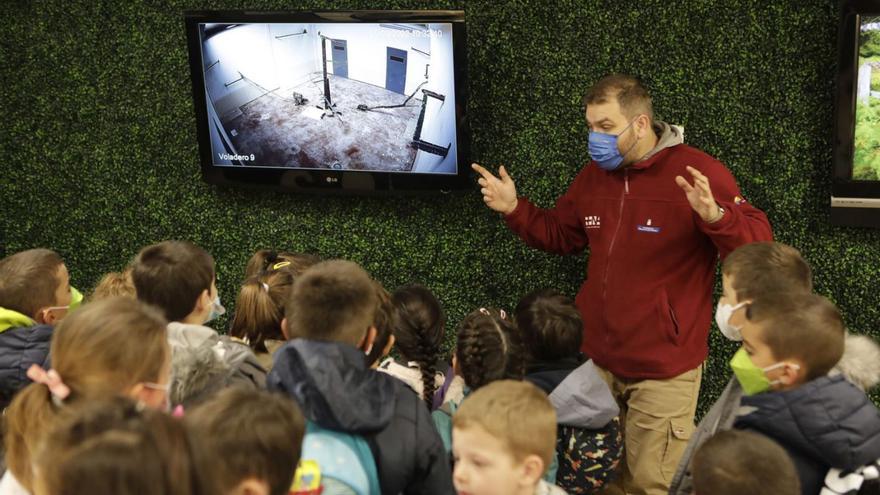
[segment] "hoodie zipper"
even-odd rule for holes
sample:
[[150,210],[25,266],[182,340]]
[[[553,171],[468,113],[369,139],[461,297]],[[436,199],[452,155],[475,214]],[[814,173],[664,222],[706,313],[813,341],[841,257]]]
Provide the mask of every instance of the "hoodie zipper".
[[605,310],[605,321],[606,325],[605,340],[608,344],[609,337],[607,311],[608,306],[605,302],[607,299],[607,290],[608,274],[610,265],[611,257],[619,230],[622,223],[622,217],[626,196],[629,195],[628,170],[624,170],[624,190],[621,196],[619,206],[618,218],[614,233],[611,240],[606,257],[606,264],[603,276],[603,294],[602,299]]

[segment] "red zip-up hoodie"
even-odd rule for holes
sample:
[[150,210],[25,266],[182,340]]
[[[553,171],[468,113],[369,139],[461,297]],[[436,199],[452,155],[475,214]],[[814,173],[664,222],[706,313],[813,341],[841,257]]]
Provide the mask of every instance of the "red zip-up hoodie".
[[[588,247],[590,251],[586,278],[575,299],[584,323],[583,351],[599,366],[622,378],[645,379],[671,378],[698,366],[708,355],[708,333],[713,312],[712,295],[716,262],[741,245],[751,242],[772,240],[771,228],[765,214],[743,199],[732,175],[722,163],[701,151],[682,143],[667,148],[625,169],[607,173],[592,162],[580,172],[553,209],[540,209],[521,197],[516,209],[505,217],[508,226],[530,246],[559,254],[577,253]],[[674,181],[678,174],[694,183],[686,168],[689,164],[707,176],[716,201],[725,211],[724,217],[712,224],[705,223],[691,207],[684,192]]]

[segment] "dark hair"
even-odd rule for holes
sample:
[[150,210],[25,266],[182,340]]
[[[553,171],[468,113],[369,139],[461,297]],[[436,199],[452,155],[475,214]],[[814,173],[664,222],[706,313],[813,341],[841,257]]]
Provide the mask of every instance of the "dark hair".
[[631,118],[639,114],[646,114],[652,121],[654,117],[651,97],[647,89],[638,78],[623,74],[609,74],[597,81],[585,94],[582,101],[584,108],[592,104],[599,104],[609,102],[613,97],[617,100],[622,112],[626,117]]
[[801,493],[800,482],[794,464],[784,449],[769,438],[755,432],[738,430],[726,430],[718,433],[711,437],[696,450],[692,463],[693,483],[694,493],[698,495],[736,495],[765,493],[777,495],[797,495]]
[[722,274],[729,276],[738,300],[754,300],[768,294],[793,291],[812,292],[811,269],[798,250],[788,245],[776,242],[755,242],[741,246],[729,254],[725,259],[722,266]]
[[372,348],[365,358],[366,363],[368,367],[373,366],[376,362],[382,358],[382,354],[389,341],[392,334],[391,327],[392,314],[394,310],[389,292],[379,283],[375,281],[376,292],[378,303],[375,315],[374,324],[376,331],[376,336],[374,340]]
[[235,306],[235,314],[229,331],[230,335],[246,340],[251,348],[259,352],[266,352],[265,339],[284,340],[281,328],[281,323],[284,316],[284,305],[287,300],[294,281],[293,273],[286,270],[274,270],[249,277],[241,287]]
[[298,276],[308,268],[320,262],[320,258],[310,254],[286,252],[284,251],[280,252],[268,249],[263,249],[256,252],[249,260],[246,266],[245,273],[245,277],[248,278],[262,273],[284,268],[291,271],[294,276]]
[[493,381],[504,379],[522,380],[525,366],[521,340],[518,330],[502,311],[494,308],[481,308],[468,314],[459,326],[457,333],[456,357],[458,368],[466,384],[472,391]]
[[551,361],[578,355],[581,346],[583,335],[583,323],[577,308],[572,300],[558,291],[551,289],[533,291],[520,300],[515,309],[515,318],[529,356],[532,360]]
[[138,299],[154,305],[163,310],[168,321],[180,321],[192,313],[202,292],[210,289],[215,278],[214,261],[211,255],[201,248],[189,242],[183,241],[166,241],[143,248],[132,263],[132,276]]
[[35,459],[42,485],[48,495],[73,495],[85,493],[104,493],[140,495],[151,493],[160,493],[172,495],[198,495],[219,492],[214,489],[206,453],[197,440],[189,434],[181,421],[161,412],[139,408],[133,401],[119,397],[89,402],[64,410],[56,426],[47,437]]
[[288,495],[300,455],[301,445],[305,430],[305,419],[295,403],[283,395],[239,387],[224,390],[186,413],[185,420],[192,431],[199,434],[210,451],[217,453],[220,459],[217,474],[223,493],[227,493],[245,479],[253,477],[266,482],[272,495]]
[[57,253],[48,249],[31,249],[11,255],[0,260],[0,306],[23,314],[31,318],[35,317],[37,312],[42,308],[57,305],[56,292],[61,282],[58,276],[58,270],[63,261]]
[[289,338],[303,338],[322,341],[335,341],[357,345],[374,321],[377,304],[376,292],[374,282],[364,270],[354,262],[341,260],[333,260],[319,263],[306,271],[294,283],[285,307],[285,315],[287,322],[287,334]]
[[[163,368],[170,360],[170,350],[167,340],[167,322],[158,311],[135,299],[119,296],[87,304],[67,316],[54,331],[50,349],[52,366],[70,390],[70,396],[63,401],[66,406],[121,394],[138,383],[158,381]],[[4,438],[8,467],[25,488],[32,490],[31,456],[38,442],[55,420],[58,409],[47,386],[39,383],[31,383],[15,396],[7,411]]]
[[837,307],[825,297],[805,292],[789,292],[764,295],[751,303],[746,309],[746,318],[752,323],[760,325],[763,341],[771,350],[775,359],[799,358],[806,365],[805,376],[807,381],[826,375],[840,360],[843,354],[845,337],[845,327],[840,313]]
[[392,298],[395,310],[392,321],[392,332],[395,338],[395,344],[404,360],[417,362],[421,371],[424,394],[422,398],[430,405],[435,391],[436,363],[440,354],[444,333],[445,317],[439,302],[432,292],[422,285],[411,285],[400,288],[393,293]]

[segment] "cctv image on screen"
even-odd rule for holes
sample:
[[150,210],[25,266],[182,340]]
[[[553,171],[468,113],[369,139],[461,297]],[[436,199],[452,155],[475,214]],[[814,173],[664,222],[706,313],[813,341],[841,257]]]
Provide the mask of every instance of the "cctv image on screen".
[[860,22],[857,89],[856,91],[855,134],[852,179],[857,180],[880,180],[880,16],[862,16]]
[[457,173],[452,25],[448,23],[424,24],[358,24],[328,23],[306,24],[253,23],[249,24],[200,24],[201,43],[209,127],[214,164],[220,166],[248,166],[281,168],[354,170],[411,173],[453,174]]

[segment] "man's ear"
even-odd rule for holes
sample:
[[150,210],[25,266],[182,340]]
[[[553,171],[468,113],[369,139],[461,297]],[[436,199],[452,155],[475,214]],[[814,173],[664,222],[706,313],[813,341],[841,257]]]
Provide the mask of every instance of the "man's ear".
[[538,456],[533,454],[527,456],[522,462],[519,469],[520,483],[524,486],[532,486],[538,483],[543,477],[545,470],[545,466],[543,460]]
[[377,334],[377,330],[374,326],[370,326],[359,344],[358,348],[363,349],[367,355],[371,352]]
[[281,329],[280,327],[281,332],[285,339],[286,340],[290,340],[290,336],[288,330],[288,321],[286,317],[284,317],[281,322],[280,325]]

